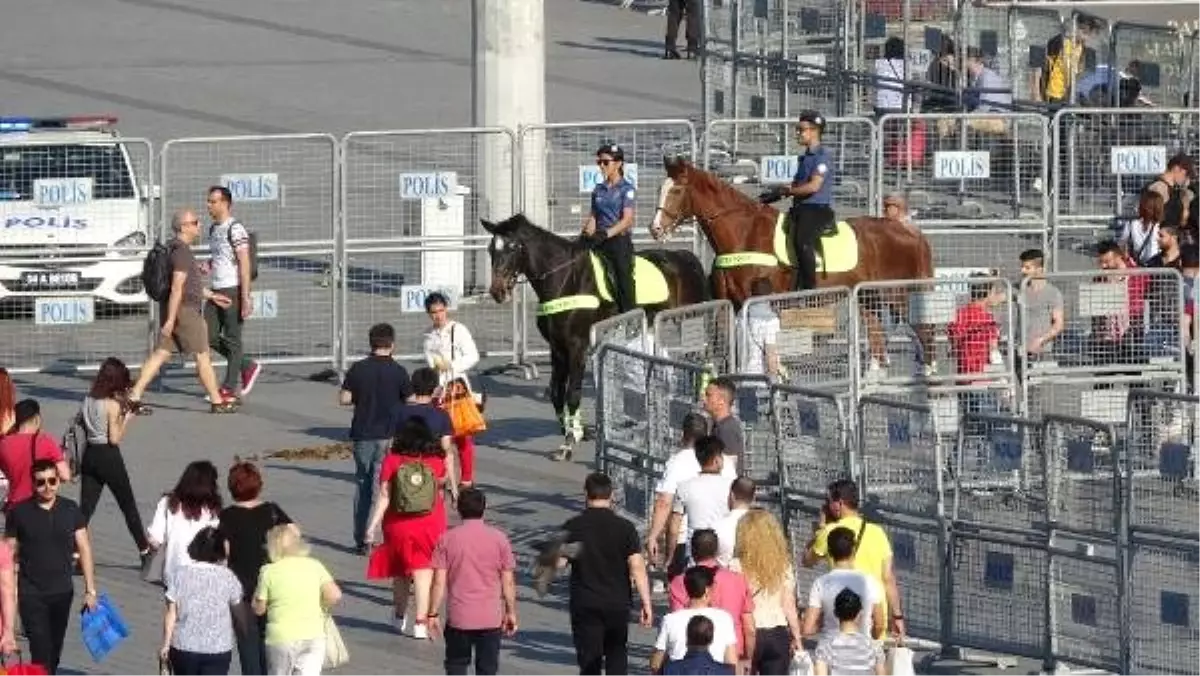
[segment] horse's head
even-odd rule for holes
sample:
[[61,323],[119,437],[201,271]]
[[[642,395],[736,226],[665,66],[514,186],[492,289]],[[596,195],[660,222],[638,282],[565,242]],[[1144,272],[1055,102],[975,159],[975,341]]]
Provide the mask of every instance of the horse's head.
[[692,190],[698,171],[692,164],[685,159],[676,157],[664,157],[664,166],[666,175],[660,188],[658,202],[651,228],[652,233],[657,240],[667,239],[677,228],[682,221],[697,215],[693,203]]
[[520,275],[524,274],[528,268],[528,244],[520,235],[519,223],[525,219],[519,214],[497,223],[481,219],[481,226],[493,236],[488,247],[491,262],[492,276],[489,289],[490,294],[496,302],[503,303],[508,299]]

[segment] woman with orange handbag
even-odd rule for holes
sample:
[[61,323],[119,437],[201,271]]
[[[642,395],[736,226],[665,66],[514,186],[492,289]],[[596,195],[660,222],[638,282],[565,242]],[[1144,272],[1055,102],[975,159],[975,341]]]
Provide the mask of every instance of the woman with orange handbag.
[[454,441],[458,450],[461,484],[470,486],[474,481],[475,435],[484,428],[482,417],[483,397],[473,389],[466,373],[478,363],[480,356],[469,329],[460,323],[449,318],[449,300],[443,293],[433,292],[426,295],[425,308],[431,320],[431,328],[424,334],[424,351],[428,365],[438,372],[441,391],[440,400],[450,416],[454,427]]

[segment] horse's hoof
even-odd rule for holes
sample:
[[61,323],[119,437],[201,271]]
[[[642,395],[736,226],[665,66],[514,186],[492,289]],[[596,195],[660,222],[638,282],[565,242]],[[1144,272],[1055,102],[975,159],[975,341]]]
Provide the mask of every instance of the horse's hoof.
[[562,462],[571,460],[573,455],[573,449],[565,444],[560,446],[557,452],[552,457],[554,461]]

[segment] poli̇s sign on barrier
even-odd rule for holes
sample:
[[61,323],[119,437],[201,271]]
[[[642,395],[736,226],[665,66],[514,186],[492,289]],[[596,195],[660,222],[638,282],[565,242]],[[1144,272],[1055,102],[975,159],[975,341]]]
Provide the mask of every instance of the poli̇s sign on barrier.
[[425,312],[425,302],[427,297],[434,292],[438,292],[445,296],[449,302],[448,311],[455,311],[458,306],[458,293],[453,287],[445,286],[401,285],[401,313]]
[[36,179],[33,183],[33,201],[40,206],[51,207],[69,206],[85,204],[93,200],[94,179],[87,177],[83,178],[70,178]]
[[398,176],[398,186],[401,199],[415,199],[444,198],[456,194],[458,184],[456,172],[438,172],[421,172],[403,173]]
[[1167,153],[1165,146],[1122,146],[1110,148],[1110,172],[1114,175],[1157,175],[1166,171]]
[[225,174],[220,177],[220,184],[229,190],[234,203],[245,202],[267,202],[278,201],[281,196],[281,186],[278,175],[274,173],[246,173],[244,174]]

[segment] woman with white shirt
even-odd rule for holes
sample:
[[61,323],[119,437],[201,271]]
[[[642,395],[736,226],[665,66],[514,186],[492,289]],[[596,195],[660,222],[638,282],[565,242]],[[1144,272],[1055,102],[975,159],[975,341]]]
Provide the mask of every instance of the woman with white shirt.
[[222,502],[218,486],[218,471],[211,461],[195,461],[186,467],[174,489],[162,497],[158,503],[148,533],[151,545],[157,550],[165,546],[163,565],[163,581],[171,580],[177,569],[193,561],[187,551],[197,533],[209,526],[218,527]]
[[[439,386],[444,387],[459,378],[472,389],[466,373],[478,363],[480,356],[472,336],[467,327],[448,317],[448,298],[440,292],[432,292],[426,297],[425,308],[433,326],[424,334],[424,351],[428,365],[439,373]],[[471,436],[455,436],[454,441],[458,449],[461,485],[468,486],[473,484],[474,474],[474,458],[475,444]],[[481,395],[475,394],[476,402],[482,403]]]
[[1138,266],[1145,266],[1160,253],[1158,231],[1165,214],[1165,204],[1160,194],[1152,190],[1146,190],[1141,193],[1137,210],[1138,218],[1127,223],[1119,239],[1119,243],[1125,250],[1130,258],[1137,262]]

